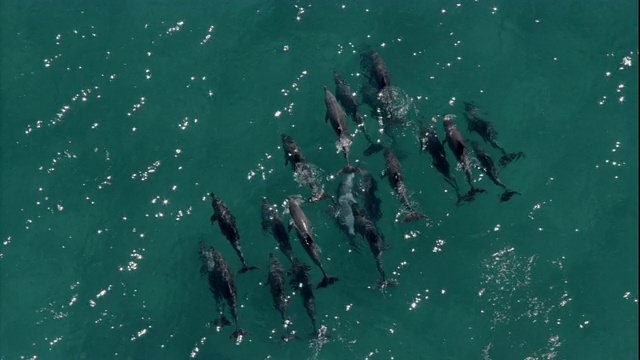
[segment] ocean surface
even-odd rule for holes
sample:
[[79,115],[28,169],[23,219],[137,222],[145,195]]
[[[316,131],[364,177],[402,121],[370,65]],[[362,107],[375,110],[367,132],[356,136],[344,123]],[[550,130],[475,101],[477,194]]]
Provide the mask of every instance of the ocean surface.
[[[0,359],[638,359],[638,1],[243,1],[7,1],[0,5],[1,66],[0,145]],[[290,267],[273,237],[261,229],[261,197],[277,204],[285,224],[290,218],[281,205],[291,195],[311,196],[310,188],[299,185],[285,161],[280,134],[290,134],[317,169],[325,191],[337,197],[345,159],[336,149],[336,134],[325,120],[324,86],[335,92],[333,69],[341,74],[360,100],[366,129],[374,140],[388,145],[391,125],[411,205],[428,217],[401,223],[406,211],[381,172],[386,168],[382,153],[363,155],[368,143],[350,118],[346,119],[353,138],[351,163],[374,174],[383,213],[377,225],[388,246],[383,255],[385,272],[398,281],[397,286],[375,287],[380,276],[366,242],[358,235],[359,253],[350,246],[347,236],[336,224],[329,199],[301,205],[312,225],[325,269],[340,280],[327,288],[314,289],[317,324],[324,336],[316,336],[297,287],[287,285],[289,326],[285,330],[266,283],[270,252]],[[432,124],[440,140],[444,139],[443,115],[452,114],[465,139],[478,141],[497,163],[501,153],[467,128],[463,102],[473,102],[498,133],[497,138],[507,151],[525,154],[498,173],[502,182],[519,193],[506,202],[498,200],[502,191],[476,166],[472,168],[473,185],[488,191],[456,206],[456,195],[420,149],[419,124]],[[233,270],[238,299],[238,325],[249,332],[240,339],[229,338],[235,327],[208,326],[220,316],[198,253],[200,240],[218,248]],[[390,71],[400,123],[381,127],[379,116],[361,99],[367,72],[360,64],[360,53],[368,49],[377,51]],[[261,268],[238,275],[242,263],[211,218],[210,191],[222,199],[235,217],[245,258]],[[310,276],[315,284],[322,276],[291,230],[294,255],[311,266]],[[449,147],[444,148],[462,193],[470,188]],[[298,339],[281,343],[280,336],[295,329]]]

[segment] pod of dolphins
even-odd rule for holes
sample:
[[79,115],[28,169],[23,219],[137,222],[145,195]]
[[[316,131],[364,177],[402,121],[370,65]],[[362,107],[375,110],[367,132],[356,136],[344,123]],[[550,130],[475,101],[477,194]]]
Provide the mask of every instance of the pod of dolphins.
[[[289,135],[281,134],[286,166],[290,165],[298,182],[312,190],[306,203],[313,203],[325,199],[332,199],[331,214],[355,251],[360,252],[357,240],[358,235],[366,240],[381,278],[374,286],[378,288],[398,285],[397,280],[387,277],[383,267],[382,254],[388,248],[376,223],[382,217],[381,200],[375,195],[378,187],[375,177],[367,170],[353,165],[351,161],[352,135],[347,126],[347,113],[357,125],[356,134],[361,131],[369,145],[364,151],[365,157],[382,151],[386,168],[383,172],[406,214],[402,223],[426,218],[410,200],[398,157],[392,149],[396,141],[391,128],[410,124],[394,108],[394,95],[398,92],[391,86],[391,75],[381,56],[373,49],[365,46],[360,55],[365,81],[362,87],[363,101],[372,107],[372,116],[376,116],[388,141],[373,141],[368,132],[358,99],[342,76],[334,69],[335,95],[324,85],[326,112],[325,121],[329,123],[337,136],[336,149],[344,154],[345,164],[336,174],[342,177],[335,197],[325,192],[318,167],[306,160],[301,148]],[[483,171],[491,181],[503,190],[499,202],[507,201],[519,193],[508,188],[498,177],[500,169],[523,156],[523,152],[509,153],[497,142],[497,132],[489,121],[482,118],[478,107],[470,102],[464,102],[464,115],[470,132],[474,132],[502,154],[497,166],[489,154],[477,141],[464,139],[455,122],[455,116],[450,114],[443,116],[444,140],[438,138],[435,127],[420,121],[419,138],[422,152],[428,152],[432,159],[431,165],[442,175],[444,180],[455,192],[458,205],[471,201],[478,195],[487,191],[474,185],[472,171],[475,166]],[[282,253],[291,264],[291,268],[286,272],[277,256],[270,254],[267,282],[275,308],[281,315],[286,333],[280,340],[285,341],[297,338],[295,330],[286,330],[290,322],[287,315],[289,296],[286,289],[286,276],[290,276],[289,284],[295,292],[299,292],[313,328],[312,337],[326,336],[316,325],[316,308],[313,283],[310,274],[312,268],[294,255],[289,236],[293,228],[302,247],[322,274],[322,279],[314,288],[325,288],[337,282],[338,278],[329,275],[321,261],[321,250],[315,238],[311,222],[303,210],[303,198],[299,195],[286,197],[284,213],[289,213],[290,221],[286,225],[277,208],[266,197],[262,198],[262,231],[271,233]],[[238,324],[238,298],[233,272],[224,258],[217,249],[200,240],[200,257],[202,261],[202,273],[207,277],[220,317],[210,323],[219,328],[233,323],[236,327],[231,335],[238,343],[249,333]],[[240,234],[236,226],[235,218],[225,203],[212,192],[210,194],[213,210],[210,222],[216,223],[233,248],[241,263],[240,274],[260,268],[247,263],[240,242]],[[444,143],[448,146],[471,189],[462,194],[447,158]],[[232,322],[224,316],[225,303],[229,308]]]

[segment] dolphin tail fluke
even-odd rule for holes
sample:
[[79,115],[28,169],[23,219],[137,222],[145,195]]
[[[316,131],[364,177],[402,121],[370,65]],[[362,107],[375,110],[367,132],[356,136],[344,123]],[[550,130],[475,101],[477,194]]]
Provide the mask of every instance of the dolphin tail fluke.
[[259,269],[259,267],[254,265],[246,265],[246,264],[237,272],[242,273],[244,273],[251,270]]
[[518,194],[516,195],[521,195],[519,192],[507,189],[505,189],[505,191],[501,194],[500,198],[500,202],[505,202],[511,199],[512,196]]
[[222,327],[230,325],[231,323],[224,315],[219,318],[215,320],[211,321],[211,325],[213,325],[217,327]]
[[418,212],[412,212],[406,216],[402,221],[403,222],[408,222],[418,220],[424,218],[426,218],[426,215],[423,214]]
[[502,156],[499,161],[500,166],[503,168],[512,161],[516,160],[524,156],[524,152],[519,152],[515,153],[507,153]]
[[316,288],[323,288],[328,287],[328,286],[333,284],[339,280],[339,279],[335,277],[331,277],[325,276],[322,280],[317,286]]
[[384,149],[384,145],[380,144],[371,144],[370,146],[365,149],[364,154],[365,156],[369,156],[373,154],[377,153]]
[[472,188],[470,191],[473,195],[480,193],[484,193],[488,191],[486,190],[481,188],[473,187]]
[[457,205],[458,205],[462,202],[465,201],[469,202],[475,200],[475,196],[476,194],[486,192],[486,191],[487,190],[479,188],[473,187],[466,193],[458,197]]

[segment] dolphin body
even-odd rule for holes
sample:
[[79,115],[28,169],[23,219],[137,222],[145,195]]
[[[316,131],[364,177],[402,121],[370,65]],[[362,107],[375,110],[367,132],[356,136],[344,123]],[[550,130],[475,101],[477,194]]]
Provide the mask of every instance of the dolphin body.
[[371,219],[367,217],[365,212],[360,209],[358,205],[354,203],[352,206],[352,210],[354,214],[355,224],[355,228],[358,234],[368,241],[367,242],[376,262],[376,266],[381,276],[381,280],[376,283],[375,287],[385,287],[389,285],[397,285],[398,281],[392,278],[387,278],[386,274],[383,268],[382,254],[387,247],[382,236]]
[[288,232],[278,213],[276,206],[269,203],[267,197],[262,197],[262,226],[263,232],[269,231],[278,243],[279,248],[289,261],[293,264],[293,254]]
[[238,339],[248,334],[247,331],[239,327],[238,320],[238,302],[237,291],[234,280],[233,273],[230,269],[228,264],[224,258],[213,245],[208,251],[205,243],[201,240],[200,248],[201,258],[208,260],[205,264],[208,271],[208,280],[210,288],[218,305],[218,309],[222,316],[213,322],[218,326],[224,326],[230,324],[229,320],[223,314],[224,303],[221,301],[225,299],[236,327],[235,331],[229,336]]
[[360,62],[361,66],[366,72],[366,76],[371,84],[374,85],[378,93],[384,89],[391,86],[391,75],[384,61],[379,53],[367,46],[360,54],[361,61]]
[[520,193],[508,189],[506,185],[498,178],[498,171],[493,160],[480,145],[476,141],[471,141],[472,148],[481,165],[483,172],[498,186],[504,189],[504,191],[500,197],[500,202],[508,201],[512,196]]
[[443,124],[445,129],[446,135],[444,142],[448,143],[450,149],[454,154],[458,164],[460,165],[465,174],[467,181],[471,188],[466,194],[459,198],[458,202],[465,200],[469,201],[474,199],[475,194],[485,192],[487,190],[475,187],[472,182],[471,165],[471,159],[464,141],[461,134],[453,120],[453,115],[446,115]]
[[316,322],[316,311],[315,298],[309,273],[310,267],[306,264],[298,259],[295,259],[294,266],[289,271],[289,273],[292,277],[290,284],[295,292],[299,291],[301,295],[304,307],[312,323],[313,331],[312,335],[315,336],[318,334],[318,330]]
[[392,151],[387,148],[384,153],[385,162],[386,166],[386,170],[383,177],[387,177],[390,184],[399,200],[410,213],[401,222],[407,222],[416,220],[427,217],[423,214],[415,211],[411,205],[408,196],[406,187],[404,183],[403,176],[398,159]]
[[281,134],[281,138],[285,155],[285,166],[289,164],[291,165],[293,171],[297,171],[296,170],[300,164],[305,164],[306,160],[303,154],[301,149],[295,141],[288,135],[283,133]]
[[363,96],[366,103],[379,110],[383,113],[382,120],[384,123],[385,127],[395,124],[402,124],[403,122],[394,115],[392,101],[394,97],[394,92],[392,88],[391,75],[384,61],[379,53],[367,46],[360,54],[360,64],[363,69],[368,85],[363,92]]
[[360,180],[358,185],[358,189],[363,201],[364,210],[366,214],[372,221],[376,222],[383,216],[380,208],[381,204],[381,199],[375,194],[378,189],[377,182],[370,172],[361,169],[360,176]]
[[283,323],[287,321],[286,310],[287,310],[288,302],[284,283],[285,279],[285,274],[281,262],[272,254],[270,254],[270,259],[269,272],[267,281],[267,285],[269,285],[274,307],[278,310],[281,315]]
[[355,241],[356,232],[354,226],[354,218],[351,206],[352,204],[356,203],[353,191],[354,191],[354,182],[355,174],[351,173],[344,176],[339,184],[337,198],[333,207],[333,214],[339,226],[346,234],[349,240],[351,246],[357,249],[357,245]]
[[311,223],[302,210],[298,202],[294,199],[290,197],[287,201],[289,212],[292,220],[289,226],[289,231],[292,227],[296,229],[296,233],[299,239],[301,244],[307,253],[322,272],[323,278],[317,287],[326,287],[338,281],[338,278],[328,276],[324,268],[320,259],[321,250],[315,242],[311,225]]
[[459,188],[455,179],[452,175],[450,169],[450,165],[446,158],[446,155],[444,147],[438,138],[434,128],[422,123],[421,125],[420,132],[421,152],[428,151],[432,158],[432,166],[443,176],[445,181],[453,188],[459,199],[460,195]]
[[346,115],[335,96],[330,92],[327,86],[324,86],[325,98],[325,103],[327,111],[325,117],[325,122],[330,121],[331,125],[338,137],[338,148],[343,151],[345,158],[347,164],[338,173],[344,172],[347,173],[356,172],[360,169],[351,165],[349,157],[352,140],[350,133],[349,135],[346,119]]
[[335,95],[338,101],[344,108],[347,114],[351,116],[354,121],[360,127],[364,127],[364,118],[358,109],[359,107],[359,103],[353,92],[350,87],[338,72],[334,70],[333,73],[334,77],[334,81],[336,85]]
[[240,244],[240,236],[235,222],[235,218],[228,208],[225,203],[212,192],[210,194],[212,201],[212,205],[214,213],[211,217],[212,224],[217,221],[220,229],[223,234],[231,244],[240,260],[243,266],[239,271],[241,273],[259,268],[256,266],[247,264]]
[[477,133],[486,142],[490,144],[495,148],[501,151],[503,155],[499,162],[501,167],[505,167],[510,162],[518,159],[525,155],[521,152],[513,153],[507,153],[503,147],[498,142],[496,137],[498,133],[490,122],[480,117],[478,107],[472,103],[468,102],[464,102],[465,109],[464,114],[468,124],[468,130]]

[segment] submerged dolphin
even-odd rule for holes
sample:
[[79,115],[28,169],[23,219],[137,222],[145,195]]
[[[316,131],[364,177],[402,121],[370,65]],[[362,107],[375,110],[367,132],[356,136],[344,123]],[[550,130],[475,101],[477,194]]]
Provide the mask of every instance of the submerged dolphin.
[[450,150],[453,152],[458,163],[461,167],[471,188],[468,192],[459,199],[459,201],[464,200],[473,200],[475,194],[485,192],[487,190],[475,187],[472,182],[471,165],[471,159],[464,141],[461,134],[453,120],[454,116],[452,115],[445,115],[443,124],[446,132],[446,136],[444,142],[448,143]]
[[406,187],[404,183],[403,176],[398,159],[392,151],[387,148],[384,153],[384,157],[386,166],[386,170],[382,177],[387,177],[390,184],[399,200],[410,213],[401,222],[407,222],[416,220],[427,217],[423,214],[415,211],[409,201]]
[[468,130],[476,133],[481,136],[482,139],[490,144],[495,148],[501,151],[503,155],[499,162],[501,167],[505,167],[510,162],[518,159],[525,155],[521,152],[513,153],[507,153],[503,147],[497,142],[497,132],[489,121],[487,121],[480,117],[478,107],[472,103],[468,102],[464,102],[465,109],[464,114],[468,124]]
[[376,194],[378,187],[377,182],[370,172],[365,170],[361,170],[360,175],[359,187],[358,189],[363,201],[364,210],[369,218],[374,222],[377,222],[382,217],[381,206],[381,199]]
[[334,70],[333,73],[336,86],[335,95],[340,104],[343,106],[347,114],[350,115],[359,127],[364,127],[364,118],[358,109],[359,107],[359,103],[353,92],[350,87],[338,72]]
[[382,278],[376,283],[375,287],[385,287],[391,285],[397,285],[398,281],[392,278],[387,278],[386,274],[383,268],[382,254],[387,247],[382,236],[374,224],[359,207],[355,202],[352,206],[352,210],[354,214],[355,224],[355,228],[358,234],[368,241],[367,242],[376,262],[376,266]]
[[355,173],[351,173],[344,176],[339,184],[337,198],[333,207],[333,214],[339,226],[346,234],[349,240],[351,246],[357,249],[357,245],[355,239],[354,216],[351,207],[356,201],[353,193]]
[[498,171],[493,160],[477,142],[471,141],[472,148],[481,165],[482,169],[493,182],[498,186],[504,189],[504,192],[501,194],[500,199],[501,202],[508,201],[514,194],[521,194],[513,190],[509,190],[505,184],[498,178]]
[[445,180],[454,190],[459,198],[460,197],[460,193],[458,185],[455,179],[451,174],[449,162],[447,161],[444,147],[438,138],[434,128],[423,124],[422,122],[420,132],[421,152],[428,151],[432,158],[432,166],[443,176]]
[[282,321],[286,323],[287,319],[286,312],[288,304],[288,300],[284,286],[285,274],[280,261],[272,254],[270,254],[270,259],[269,272],[267,280],[267,285],[269,285],[274,307],[278,310],[282,317]]
[[313,329],[312,336],[317,336],[321,335],[317,326],[316,319],[316,311],[315,298],[309,273],[310,267],[306,264],[298,259],[295,259],[294,266],[288,271],[292,278],[289,283],[296,292],[300,292],[304,307],[311,321]]
[[281,251],[289,260],[293,265],[293,254],[288,232],[278,213],[276,206],[269,203],[267,197],[262,197],[262,228],[264,232],[269,231],[276,240]]
[[213,245],[208,251],[206,248],[206,244],[201,241],[200,249],[202,258],[212,262],[207,262],[208,278],[210,289],[213,293],[221,314],[221,318],[213,322],[218,326],[222,326],[230,324],[229,320],[224,317],[222,301],[224,299],[229,307],[233,320],[236,326],[235,330],[230,337],[235,337],[237,340],[249,333],[247,331],[239,327],[238,320],[238,302],[237,291],[232,272],[223,256],[217,250]]

